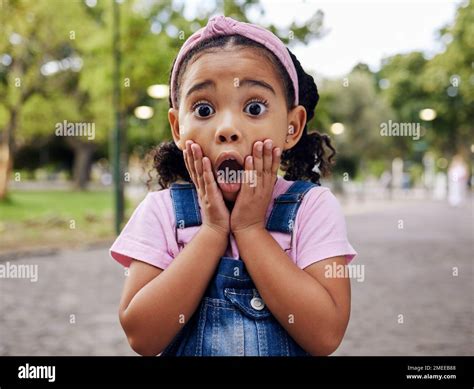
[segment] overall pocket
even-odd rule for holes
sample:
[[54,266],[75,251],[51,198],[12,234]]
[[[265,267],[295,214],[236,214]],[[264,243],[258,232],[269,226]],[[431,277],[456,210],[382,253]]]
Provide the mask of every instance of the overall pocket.
[[225,297],[246,316],[250,318],[255,320],[264,319],[272,316],[266,305],[256,289],[245,289],[225,288],[224,293]]
[[231,356],[262,355],[266,355],[267,334],[269,326],[274,319],[271,313],[262,301],[255,288],[236,289],[223,287],[223,299],[204,297],[204,303],[206,307],[202,319],[205,323],[201,347],[202,355],[213,356]]
[[276,319],[266,305],[256,289],[244,289],[224,288],[224,295],[243,316],[243,325],[246,331],[244,338],[246,339],[245,350],[245,355],[268,356],[310,356],[310,354],[303,350],[293,339],[284,328]]

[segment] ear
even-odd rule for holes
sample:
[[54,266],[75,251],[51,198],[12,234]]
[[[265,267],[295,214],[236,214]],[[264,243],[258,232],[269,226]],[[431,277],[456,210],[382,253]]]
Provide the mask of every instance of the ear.
[[303,105],[298,105],[289,112],[288,117],[288,126],[293,126],[293,134],[287,134],[286,139],[288,142],[284,144],[284,150],[290,149],[298,142],[302,135],[304,127],[306,123],[306,110]]
[[175,143],[180,150],[183,150],[184,147],[182,138],[181,137],[179,127],[180,129],[179,122],[179,110],[174,108],[170,108],[168,112],[168,118],[171,128],[173,139]]

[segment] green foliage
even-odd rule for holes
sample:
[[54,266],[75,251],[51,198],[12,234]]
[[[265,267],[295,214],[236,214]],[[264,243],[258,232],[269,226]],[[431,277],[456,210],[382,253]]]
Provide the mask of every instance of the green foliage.
[[[92,9],[83,2],[73,1],[36,2],[7,0],[2,3],[1,22],[2,36],[10,37],[13,33],[22,38],[17,45],[3,39],[0,45],[0,53],[6,53],[14,59],[10,66],[0,66],[0,128],[6,125],[9,118],[9,108],[21,105],[21,127],[17,133],[26,143],[39,135],[49,136],[54,132],[54,124],[66,120],[73,122],[94,122],[96,127],[96,143],[108,142],[110,130],[115,126],[112,106],[113,64],[112,41],[112,8],[110,2],[99,2]],[[172,61],[186,38],[199,28],[205,25],[211,14],[218,12],[248,22],[247,14],[256,11],[262,13],[263,9],[257,0],[235,2],[219,0],[209,7],[199,6],[196,20],[191,23],[183,17],[185,3],[167,0],[155,2],[126,1],[120,4],[121,95],[123,112],[127,130],[129,151],[144,144],[155,144],[170,137],[166,101],[156,101],[147,95],[147,88],[154,84],[167,84]],[[303,25],[295,25],[279,30],[274,26],[268,26],[285,40],[290,42],[289,31],[294,29],[292,42],[307,42],[317,36],[322,24],[322,14],[318,11]],[[59,61],[69,57],[79,57],[83,64],[80,71],[65,70],[46,76],[40,73],[41,66],[50,61]],[[145,123],[133,117],[133,110],[140,105],[149,105],[158,110],[153,119]],[[14,86],[16,77],[21,77],[21,87]],[[21,102],[21,93],[32,95]]]
[[[429,60],[420,52],[396,55],[383,61],[380,71],[374,75],[366,64],[357,64],[345,80],[326,80],[319,86],[321,97],[314,120],[308,126],[328,133],[332,122],[342,122],[346,128],[343,134],[331,136],[338,150],[338,169],[355,174],[358,166],[366,166],[369,171],[380,171],[366,162],[388,159],[398,156],[408,159],[418,159],[426,149],[449,155],[473,143],[474,95],[472,68],[474,61],[474,4],[470,1],[459,7],[454,24],[440,30],[439,39],[446,43],[444,51]],[[0,132],[6,126],[14,110],[20,113],[16,139],[19,144],[49,142],[54,134],[55,124],[62,121],[95,123],[96,136],[94,140],[100,157],[107,154],[110,135],[115,123],[112,101],[113,89],[112,3],[99,1],[95,7],[89,7],[82,1],[37,2],[22,0],[4,0],[0,7],[0,35],[8,38],[0,41],[0,56],[7,53],[13,61],[8,65],[0,65]],[[120,79],[121,105],[127,136],[127,152],[143,154],[151,147],[171,137],[167,116],[168,99],[154,100],[147,93],[147,88],[154,84],[167,84],[172,61],[186,38],[205,24],[212,14],[223,14],[240,20],[259,23],[258,17],[264,15],[264,9],[258,0],[217,0],[198,4],[195,17],[191,22],[185,18],[187,3],[168,0],[146,2],[131,0],[120,3],[120,28],[121,70]],[[299,43],[305,44],[324,35],[322,11],[317,11],[302,24],[264,26],[272,31],[290,46]],[[421,140],[415,141],[408,137],[380,137],[380,124],[389,120],[401,122],[420,122],[419,111],[425,108],[434,108],[439,116],[432,122],[422,122],[425,134]],[[80,70],[64,69],[48,76],[40,72],[44,64],[76,57],[82,62]],[[138,105],[149,105],[155,109],[154,118],[145,121],[135,118],[133,111]],[[460,82],[453,90],[453,76]]]
[[319,128],[323,128],[328,132],[331,124],[336,122],[344,124],[344,132],[340,134],[330,134],[338,153],[336,171],[347,172],[354,175],[360,162],[378,158],[382,155],[387,155],[390,151],[388,138],[380,136],[380,124],[390,118],[393,114],[388,104],[377,92],[373,74],[358,66],[343,80],[326,80],[320,87],[321,103],[316,110],[316,122]]
[[[429,60],[425,59],[422,53],[416,52],[394,56],[385,60],[382,68],[377,75],[378,79],[384,79],[389,81],[389,86],[382,93],[387,98],[394,109],[399,121],[410,122],[420,122],[420,109],[429,108],[436,110],[437,116],[432,122],[423,123],[426,131],[424,138],[427,148],[436,150],[449,156],[461,151],[467,154],[469,146],[473,143],[474,103],[474,79],[472,75],[472,65],[474,61],[474,5],[471,0],[458,8],[455,22],[439,31],[439,39],[446,43],[443,51]],[[411,152],[415,150],[416,142],[405,139],[405,149]]]

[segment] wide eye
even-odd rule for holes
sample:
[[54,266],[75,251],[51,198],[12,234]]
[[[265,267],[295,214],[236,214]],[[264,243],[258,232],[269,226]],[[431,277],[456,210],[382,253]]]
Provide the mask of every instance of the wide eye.
[[262,114],[266,111],[267,108],[264,102],[253,101],[246,105],[244,111],[247,113],[253,116],[258,116]]
[[210,104],[204,103],[199,103],[195,105],[194,104],[193,110],[196,116],[201,117],[207,117],[215,113],[214,110]]

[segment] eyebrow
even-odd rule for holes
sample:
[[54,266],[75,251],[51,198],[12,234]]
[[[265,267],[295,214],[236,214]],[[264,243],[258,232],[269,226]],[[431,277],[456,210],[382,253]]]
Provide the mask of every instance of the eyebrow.
[[[276,95],[274,88],[269,84],[265,82],[260,80],[250,79],[245,78],[240,80],[238,86],[250,86],[248,87],[254,86],[266,89]],[[215,88],[216,85],[214,81],[210,80],[206,80],[196,84],[191,87],[186,94],[186,98],[190,96],[193,93],[197,91],[209,88]]]
[[215,88],[215,84],[214,81],[210,80],[205,80],[205,81],[198,83],[194,85],[188,90],[186,94],[186,98],[190,96],[193,93],[197,91],[205,89],[210,88],[210,87]]
[[255,86],[260,87],[266,89],[270,91],[275,95],[276,95],[275,91],[271,85],[263,81],[259,80],[249,79],[245,78],[241,80],[239,80],[239,86]]

